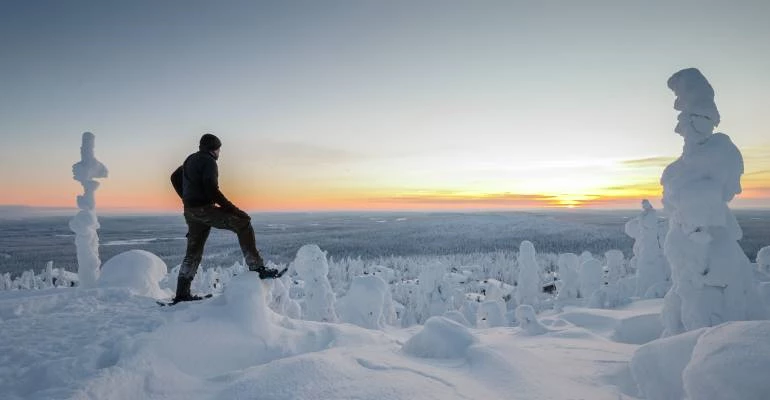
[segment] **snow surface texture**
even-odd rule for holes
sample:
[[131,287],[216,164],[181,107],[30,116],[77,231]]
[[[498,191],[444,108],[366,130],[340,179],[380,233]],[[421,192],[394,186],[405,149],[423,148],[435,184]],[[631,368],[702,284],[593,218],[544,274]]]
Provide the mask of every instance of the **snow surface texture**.
[[69,224],[70,228],[76,235],[75,240],[77,251],[79,286],[88,288],[95,286],[99,276],[99,268],[101,264],[98,252],[98,240],[97,231],[100,227],[95,212],[95,192],[100,184],[94,179],[107,177],[108,173],[107,168],[94,157],[95,136],[88,131],[82,134],[81,155],[81,160],[72,166],[73,178],[81,183],[84,189],[84,194],[77,196],[77,205],[80,210]]
[[635,239],[633,248],[634,256],[630,262],[636,268],[636,282],[635,295],[639,297],[659,297],[655,290],[648,293],[650,289],[670,280],[670,269],[663,253],[663,243],[665,236],[656,211],[646,198],[642,203],[642,211],[640,215],[628,221],[625,226],[625,233]]
[[673,108],[680,111],[675,131],[684,137],[683,154],[664,170],[661,180],[664,190],[662,201],[670,216],[669,231],[664,244],[665,255],[671,267],[673,284],[667,295],[664,311],[665,334],[669,335],[731,321],[761,318],[764,314],[753,279],[750,263],[737,242],[743,234],[727,203],[741,192],[740,178],[744,171],[741,153],[726,134],[712,132],[721,120],[714,102],[714,91],[703,75],[695,68],[678,71],[667,82],[677,97]]
[[336,298],[328,279],[329,268],[325,253],[316,245],[312,244],[302,246],[298,251],[293,263],[293,267],[305,284],[305,297],[301,303],[303,318],[309,320],[327,322],[336,322],[338,319],[335,309]]
[[[285,295],[285,280],[260,281],[256,274],[238,265],[217,272],[225,289],[210,300],[159,308],[151,298],[133,295],[131,289],[111,287],[90,289],[54,288],[32,291],[0,291],[0,389],[3,399],[214,399],[229,398],[292,399],[300,398],[371,399],[529,399],[579,398],[605,400],[641,398],[633,377],[638,376],[640,388],[672,384],[681,395],[710,378],[722,383],[718,393],[752,400],[767,393],[757,378],[768,368],[766,343],[756,343],[768,335],[767,325],[751,325],[717,332],[726,326],[711,328],[715,338],[695,344],[703,330],[652,342],[641,348],[660,349],[660,343],[675,343],[692,334],[692,345],[659,351],[664,361],[648,360],[652,368],[634,368],[628,363],[639,346],[658,337],[662,328],[658,319],[662,303],[660,299],[638,301],[609,311],[568,305],[564,312],[547,311],[537,317],[529,305],[520,306],[516,312],[520,327],[469,328],[456,320],[465,318],[459,311],[448,312],[446,317],[431,317],[423,327],[364,329],[354,325],[295,320],[276,312],[276,297]],[[646,365],[641,349],[633,359]],[[688,361],[703,358],[698,369]],[[717,370],[723,364],[730,372]]]
[[540,301],[539,297],[541,289],[539,266],[536,259],[536,253],[534,245],[529,241],[524,240],[520,245],[518,259],[519,272],[517,281],[516,296],[517,303],[520,305],[526,304],[535,307],[539,306]]
[[161,289],[159,283],[167,275],[167,265],[157,256],[144,250],[130,250],[119,254],[105,262],[101,269],[101,273],[98,284],[102,287],[120,287],[127,288],[133,295],[144,296],[159,299],[166,298],[172,295],[171,291]]
[[631,362],[632,373],[643,394],[650,400],[686,399],[709,400],[734,399],[759,400],[770,398],[770,386],[765,373],[770,367],[770,344],[767,339],[770,335],[770,321],[740,321],[727,323],[711,328],[703,328],[678,335],[657,340],[640,347],[634,355]]

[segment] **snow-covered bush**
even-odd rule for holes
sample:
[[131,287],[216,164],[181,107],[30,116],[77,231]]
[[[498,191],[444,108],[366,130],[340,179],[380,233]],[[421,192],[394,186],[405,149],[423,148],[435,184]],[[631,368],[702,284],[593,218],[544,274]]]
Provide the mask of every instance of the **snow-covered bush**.
[[[635,296],[645,297],[649,289],[654,286],[659,286],[670,279],[670,269],[664,256],[662,244],[665,237],[662,233],[661,224],[658,219],[657,212],[646,198],[642,203],[642,212],[636,217],[628,221],[625,226],[625,233],[636,240],[633,247],[634,256],[630,262],[636,270],[636,281]],[[657,295],[660,291],[651,292]]]
[[370,275],[357,277],[353,280],[346,296],[337,301],[337,312],[341,321],[354,324],[369,329],[381,329],[395,320],[395,314],[390,289],[385,281],[376,276]]
[[292,264],[293,268],[304,282],[304,297],[301,301],[303,319],[326,322],[334,322],[338,320],[335,308],[336,298],[327,277],[329,269],[325,253],[316,245],[311,244],[300,247]]
[[162,290],[159,285],[160,281],[167,275],[167,266],[159,257],[152,253],[142,250],[135,249],[121,253],[111,258],[103,264],[98,284],[102,287],[119,287],[128,288],[134,295],[149,297],[158,299],[165,298],[171,295],[170,291]]
[[540,300],[541,286],[539,266],[536,259],[536,253],[534,245],[528,241],[523,241],[520,245],[518,260],[519,271],[515,296],[517,301],[518,305],[526,304],[534,306],[539,306]]
[[464,326],[450,319],[439,316],[428,318],[424,325],[423,329],[409,339],[403,346],[403,351],[408,354],[419,357],[428,358],[454,358],[463,357],[470,346],[479,340]]
[[286,278],[272,280],[271,293],[269,307],[277,313],[295,319],[301,318],[301,308],[298,302],[290,297],[289,290],[284,282]]
[[536,316],[535,310],[532,306],[524,304],[517,307],[515,311],[516,318],[519,324],[519,327],[526,333],[530,335],[539,335],[548,332],[548,329],[539,322]]
[[486,300],[480,304],[477,311],[476,324],[478,328],[488,328],[506,326],[505,309],[506,311],[505,304],[502,300]]
[[727,204],[741,191],[740,178],[744,171],[743,160],[740,152],[727,135],[712,132],[721,120],[714,102],[714,91],[704,76],[695,68],[678,71],[667,83],[677,96],[674,108],[680,111],[675,131],[684,138],[683,154],[664,170],[661,180],[664,189],[663,204],[670,217],[669,229],[664,246],[665,255],[671,267],[673,284],[663,310],[667,334],[716,325],[728,321],[755,319],[763,316],[764,310],[758,310],[759,301],[749,261],[737,242],[742,236],[742,231]]

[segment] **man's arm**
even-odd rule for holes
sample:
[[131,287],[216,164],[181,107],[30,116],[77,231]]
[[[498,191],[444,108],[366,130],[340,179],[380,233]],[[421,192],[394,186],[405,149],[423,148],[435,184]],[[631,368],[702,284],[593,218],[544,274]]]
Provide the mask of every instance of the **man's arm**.
[[180,198],[183,198],[183,166],[180,166],[173,172],[170,179],[173,186],[176,192]]
[[224,209],[233,210],[239,210],[233,203],[229,201],[219,189],[218,184],[218,167],[215,161],[211,160],[203,170],[202,178],[203,182],[203,188],[209,198],[213,199],[214,202]]

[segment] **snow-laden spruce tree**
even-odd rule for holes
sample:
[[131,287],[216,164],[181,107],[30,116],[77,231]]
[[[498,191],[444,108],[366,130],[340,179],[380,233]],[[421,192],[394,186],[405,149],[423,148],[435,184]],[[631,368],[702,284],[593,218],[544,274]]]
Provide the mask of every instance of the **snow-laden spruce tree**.
[[[589,300],[588,306],[598,308],[614,308],[630,302],[631,288],[626,283],[627,279],[624,278],[625,270],[624,263],[625,259],[623,253],[618,250],[610,250],[605,253],[605,257],[607,264],[605,268],[607,272],[605,285],[601,285],[598,289],[594,291]],[[592,263],[589,259],[588,264]]]
[[656,211],[646,198],[642,203],[642,212],[636,217],[629,220],[625,225],[625,233],[636,240],[633,247],[634,256],[630,262],[636,271],[636,281],[635,296],[648,298],[661,297],[668,289],[670,285],[670,270],[668,263],[663,254],[663,241],[666,236],[661,234],[661,226]]
[[389,286],[383,279],[374,275],[362,275],[354,278],[346,295],[337,301],[337,312],[341,321],[357,325],[369,329],[382,329],[395,321],[395,311]]
[[301,302],[302,314],[303,319],[308,320],[326,322],[337,322],[338,318],[335,309],[336,298],[327,277],[329,270],[326,254],[316,244],[309,244],[301,247],[298,251],[292,265],[304,284],[305,295]]
[[578,298],[579,288],[579,277],[578,273],[579,265],[579,257],[573,253],[564,253],[559,255],[558,262],[559,272],[558,270],[559,279],[556,284],[558,289],[557,300],[562,301]]
[[666,295],[663,308],[664,336],[716,325],[728,321],[754,319],[762,315],[749,261],[737,242],[742,236],[742,231],[727,204],[741,191],[740,178],[744,171],[742,155],[726,134],[712,132],[721,120],[714,101],[714,91],[704,76],[695,67],[676,72],[668,81],[668,87],[677,95],[673,107],[680,112],[675,131],[684,138],[683,152],[679,158],[666,167],[661,178],[664,207],[670,216],[669,229],[664,245],[664,253],[671,267],[673,285]]
[[94,154],[95,136],[88,131],[82,134],[82,142],[80,150],[81,160],[72,166],[73,178],[81,183],[84,189],[84,194],[77,196],[77,205],[80,210],[69,223],[69,227],[76,234],[75,238],[78,268],[79,287],[95,287],[99,276],[99,269],[101,264],[98,251],[98,238],[97,231],[100,227],[95,212],[95,192],[100,184],[94,179],[107,177],[108,171],[106,167],[96,159]]
[[534,245],[529,241],[526,240],[521,242],[519,250],[518,259],[519,272],[517,282],[515,297],[519,306],[525,304],[535,307],[539,307],[541,288],[539,266],[536,257],[536,251]]

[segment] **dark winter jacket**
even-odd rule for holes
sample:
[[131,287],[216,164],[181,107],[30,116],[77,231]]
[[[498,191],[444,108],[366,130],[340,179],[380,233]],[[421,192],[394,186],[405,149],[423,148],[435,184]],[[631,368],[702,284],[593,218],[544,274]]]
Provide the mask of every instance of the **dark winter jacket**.
[[199,151],[188,156],[184,163],[171,176],[171,181],[177,193],[183,201],[184,207],[197,207],[216,204],[223,208],[230,209],[236,209],[235,205],[226,198],[219,189],[218,184],[218,167],[214,155],[207,151]]

